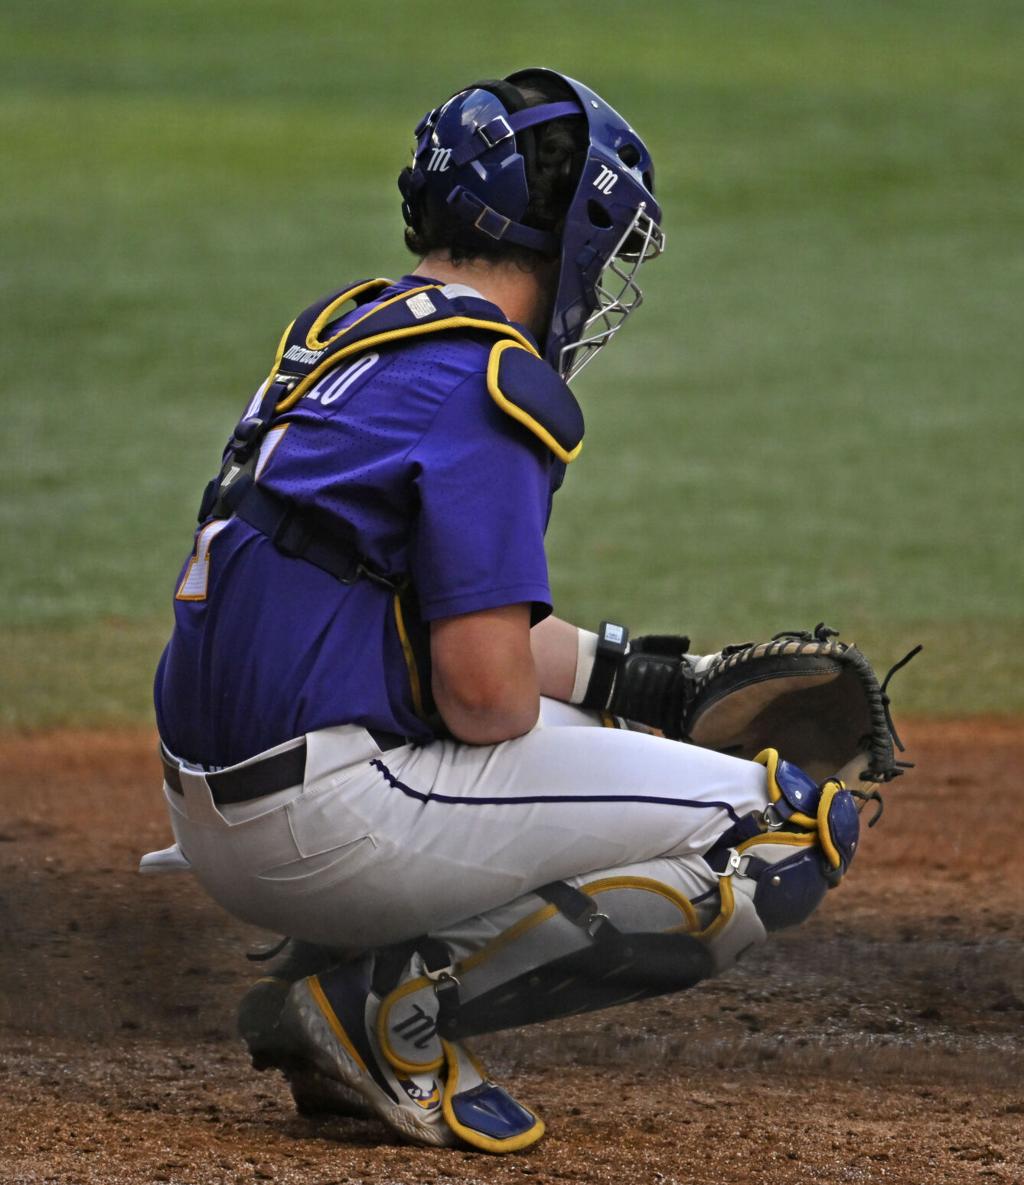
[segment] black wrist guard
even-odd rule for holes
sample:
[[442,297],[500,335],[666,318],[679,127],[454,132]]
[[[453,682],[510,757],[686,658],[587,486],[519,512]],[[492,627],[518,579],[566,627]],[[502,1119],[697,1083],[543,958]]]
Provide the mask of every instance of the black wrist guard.
[[599,627],[597,648],[593,668],[582,703],[584,707],[601,710],[608,708],[616,678],[629,649],[628,641],[629,632],[627,627],[604,620]]
[[680,739],[685,711],[693,697],[694,681],[693,668],[685,656],[691,642],[684,636],[648,636],[639,638],[627,645],[628,629],[602,621],[594,667],[582,706],[603,710],[659,729],[672,739]]

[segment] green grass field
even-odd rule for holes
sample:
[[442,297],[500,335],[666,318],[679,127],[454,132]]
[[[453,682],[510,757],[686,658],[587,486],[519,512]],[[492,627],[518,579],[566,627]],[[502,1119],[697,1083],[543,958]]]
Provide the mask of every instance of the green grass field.
[[[189,543],[195,504],[242,403],[267,370],[281,327],[312,298],[348,279],[407,270],[395,182],[420,114],[465,81],[540,62],[583,77],[627,113],[655,150],[670,250],[646,275],[649,303],[576,387],[588,416],[588,441],[558,501],[549,547],[560,613],[588,624],[618,613],[637,629],[686,629],[701,649],[828,620],[885,666],[919,640],[927,651],[895,684],[901,708],[947,714],[1024,709],[1021,385],[1024,372],[1024,110],[1019,102],[1024,10],[1016,0],[719,1],[479,3],[462,13],[401,0],[378,6],[214,0],[8,0],[0,14],[0,209],[4,466],[0,467],[0,727],[146,720],[151,671],[169,626],[172,582]],[[447,24],[424,25],[431,11],[450,12]]]

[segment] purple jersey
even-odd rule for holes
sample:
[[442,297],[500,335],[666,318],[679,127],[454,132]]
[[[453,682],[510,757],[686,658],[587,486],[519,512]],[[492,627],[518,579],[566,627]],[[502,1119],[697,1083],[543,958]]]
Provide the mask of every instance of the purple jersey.
[[[438,333],[359,354],[332,371],[274,425],[262,443],[259,483],[345,531],[376,570],[412,576],[422,622],[515,603],[532,602],[535,622],[550,612],[551,599],[543,539],[552,500],[564,468],[532,434],[500,410],[488,393],[485,372],[493,337],[483,332]],[[417,713],[406,643],[393,592],[364,578],[348,586],[305,560],[287,557],[250,525],[234,518],[206,524],[178,581],[174,632],[157,669],[155,695],[159,731],[167,747],[182,758],[208,765],[230,765],[307,731],[352,722],[425,740],[432,730]],[[381,300],[427,281],[408,276],[376,298]]]

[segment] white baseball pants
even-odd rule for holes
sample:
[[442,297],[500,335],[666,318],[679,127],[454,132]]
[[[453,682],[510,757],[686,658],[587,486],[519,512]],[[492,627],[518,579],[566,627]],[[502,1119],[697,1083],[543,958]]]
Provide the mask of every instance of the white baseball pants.
[[[364,729],[349,724],[308,734],[304,783],[246,803],[217,807],[202,771],[181,767],[182,794],[164,786],[175,838],[207,892],[229,912],[254,925],[309,942],[352,950],[379,946],[459,927],[552,881],[625,870],[666,882],[692,900],[706,894],[716,878],[698,858],[737,818],[767,805],[766,770],[760,765],[638,732],[604,727],[593,713],[544,699],[539,725],[525,736],[493,746],[472,746],[444,740],[382,752]],[[472,931],[495,932],[485,918]],[[292,741],[260,757],[289,748]]]

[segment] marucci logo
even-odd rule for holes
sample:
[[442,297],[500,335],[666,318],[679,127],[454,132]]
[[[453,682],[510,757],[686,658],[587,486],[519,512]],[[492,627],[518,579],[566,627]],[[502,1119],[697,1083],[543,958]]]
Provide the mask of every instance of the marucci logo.
[[431,149],[431,158],[427,165],[427,171],[435,171],[440,172],[447,171],[449,167],[452,150],[447,148],[435,147]]
[[400,1035],[418,1049],[424,1049],[429,1045],[436,1033],[436,1023],[423,1008],[414,1004],[412,1014],[393,1026],[394,1032]]
[[606,195],[610,194],[619,178],[618,174],[606,166],[602,165],[601,170],[594,182],[593,186]]
[[305,364],[314,364],[325,354],[326,348],[318,350],[310,350],[299,346],[293,345],[284,353],[283,358],[287,360],[299,362]]

